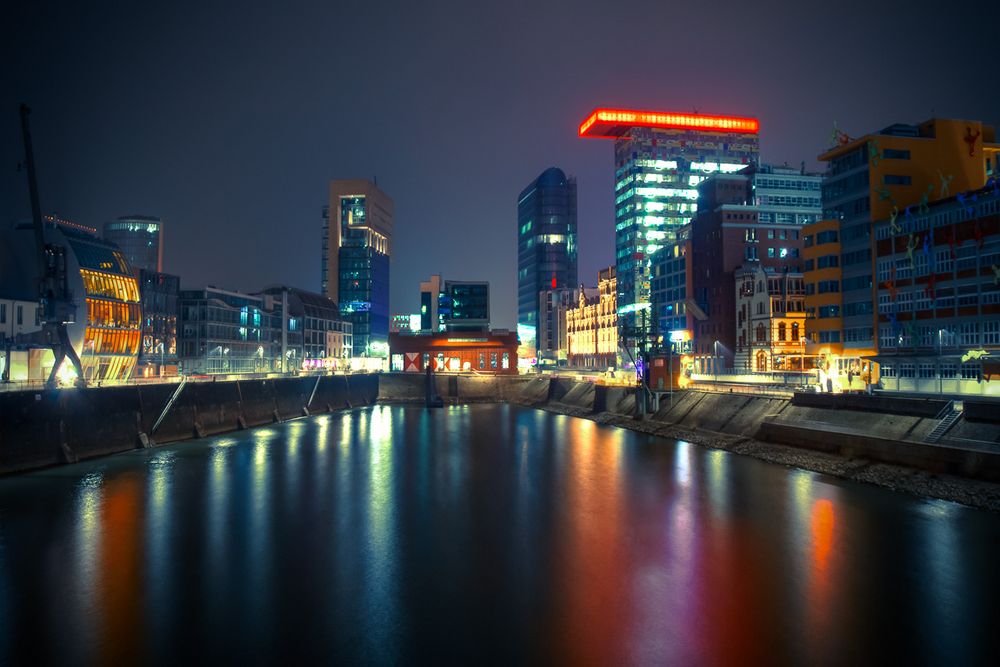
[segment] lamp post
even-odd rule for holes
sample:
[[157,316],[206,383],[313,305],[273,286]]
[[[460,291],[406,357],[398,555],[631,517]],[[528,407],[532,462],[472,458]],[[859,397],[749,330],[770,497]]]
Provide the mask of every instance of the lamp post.
[[718,383],[718,372],[719,358],[718,349],[719,341],[715,340],[713,345],[714,347],[714,358],[713,365],[715,373],[715,380],[716,386]]

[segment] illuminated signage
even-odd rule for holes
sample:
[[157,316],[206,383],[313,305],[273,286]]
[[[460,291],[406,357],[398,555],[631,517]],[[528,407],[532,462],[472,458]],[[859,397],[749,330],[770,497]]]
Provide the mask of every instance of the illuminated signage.
[[613,109],[597,109],[579,126],[579,135],[593,137],[619,137],[627,128],[636,126],[669,129],[737,133],[750,133],[755,134],[759,132],[759,122],[756,118],[705,115]]

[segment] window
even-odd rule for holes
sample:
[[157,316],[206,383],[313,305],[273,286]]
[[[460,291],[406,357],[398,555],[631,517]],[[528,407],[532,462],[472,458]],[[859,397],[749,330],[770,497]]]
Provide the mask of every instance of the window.
[[946,363],[941,365],[940,371],[940,375],[942,379],[952,379],[956,378],[958,373],[957,366],[953,363]]
[[497,369],[498,357],[497,352],[490,352],[490,365],[492,369]]
[[962,364],[961,369],[961,375],[962,379],[970,380],[978,380],[980,377],[980,367],[978,362],[967,362]]
[[6,304],[4,303],[5,304],[0,304],[0,324],[6,323]]
[[776,255],[776,249],[773,247],[769,247],[768,250],[768,257],[773,259]]
[[778,341],[786,341],[786,322],[779,322],[778,327]]
[[16,305],[16,324],[19,325],[23,324],[23,305]]
[[933,364],[927,364],[923,363],[918,366],[918,377],[924,379],[931,378],[935,377],[935,369]]
[[910,150],[891,149],[887,148],[882,150],[882,159],[891,159],[910,160]]
[[799,341],[800,338],[799,325],[798,323],[793,323],[791,328],[792,334],[792,341]]
[[503,352],[502,354],[501,369],[509,369],[510,365],[509,358],[509,352]]
[[889,364],[883,364],[880,369],[880,373],[882,377],[896,377],[896,370],[894,366]]
[[895,175],[887,174],[883,176],[883,181],[884,185],[901,185],[899,186],[911,185],[912,180],[910,176],[906,175]]
[[485,352],[479,352],[478,355],[478,367],[481,369],[485,369]]
[[915,368],[914,364],[910,363],[904,363],[900,365],[900,378],[915,378]]

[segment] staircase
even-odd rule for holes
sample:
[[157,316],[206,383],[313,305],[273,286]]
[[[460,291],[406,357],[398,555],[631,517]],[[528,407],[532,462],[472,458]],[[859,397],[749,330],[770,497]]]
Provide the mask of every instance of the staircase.
[[934,444],[938,443],[943,435],[949,430],[962,415],[961,410],[956,409],[954,401],[949,401],[948,403],[938,416],[940,420],[933,430],[924,438],[924,443]]

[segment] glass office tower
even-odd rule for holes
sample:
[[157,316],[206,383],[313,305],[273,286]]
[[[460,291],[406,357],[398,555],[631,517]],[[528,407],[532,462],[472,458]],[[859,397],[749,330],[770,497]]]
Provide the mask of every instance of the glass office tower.
[[[697,185],[710,174],[736,172],[759,160],[758,123],[757,119],[661,112],[597,109],[579,127],[579,136],[615,139],[615,227],[618,312],[621,326],[627,329],[643,323],[634,313],[650,308],[652,269],[656,255],[667,243],[674,240],[678,229],[691,221],[696,211]],[[646,317],[647,327],[654,318]]]
[[144,270],[154,272],[162,272],[162,255],[163,249],[162,238],[163,228],[162,221],[159,217],[140,215],[131,215],[117,218],[104,224],[102,238],[117,245],[131,266],[136,270]]
[[343,180],[331,182],[329,207],[324,210],[322,283],[323,294],[338,302],[342,316],[353,325],[353,357],[386,357],[388,352],[389,312],[389,268],[390,264],[393,206],[393,201],[370,180]]
[[577,252],[577,188],[575,178],[566,176],[562,170],[553,167],[546,170],[520,193],[518,201],[517,242],[518,258],[518,334],[521,345],[533,349],[538,338],[539,306],[539,293],[544,290],[578,287]]

